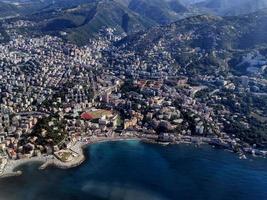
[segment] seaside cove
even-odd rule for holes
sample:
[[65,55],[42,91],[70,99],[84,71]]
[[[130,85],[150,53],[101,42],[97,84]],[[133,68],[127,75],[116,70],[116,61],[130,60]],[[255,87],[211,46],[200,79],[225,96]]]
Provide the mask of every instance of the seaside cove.
[[17,170],[23,171],[21,176],[12,177],[0,179],[0,200],[44,200],[48,199],[53,200],[82,200],[86,199],[90,200],[123,199],[128,200],[135,199],[154,200],[187,199],[238,200],[251,200],[255,199],[259,200],[263,200],[267,199],[267,160],[263,158],[251,157],[245,160],[240,160],[237,155],[225,150],[213,148],[207,145],[202,145],[199,147],[184,144],[164,146],[134,141],[123,141],[98,143],[90,145],[85,149],[86,161],[78,167],[65,170],[60,169],[51,166],[44,170],[39,170],[41,162],[27,163],[21,166]]

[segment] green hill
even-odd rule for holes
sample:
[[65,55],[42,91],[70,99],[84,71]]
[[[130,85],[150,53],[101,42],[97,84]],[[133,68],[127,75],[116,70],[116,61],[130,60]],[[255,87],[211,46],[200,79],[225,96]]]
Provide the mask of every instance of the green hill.
[[180,18],[188,10],[177,0],[74,0],[48,0],[44,1],[40,0],[18,0],[18,4],[5,3],[1,7],[3,15],[17,15],[19,19],[25,19],[34,21],[39,25],[30,31],[35,31],[42,34],[47,34],[58,35],[70,41],[80,45],[86,44],[87,41],[104,27],[109,27],[114,28],[116,33],[125,33],[130,34],[161,24],[167,24]]
[[100,2],[96,2],[84,4],[74,7],[67,9],[56,11],[55,10],[42,12],[37,13],[28,17],[32,20],[41,21],[39,29],[41,32],[46,33],[58,34],[63,31],[67,33],[66,38],[67,39],[80,45],[85,44],[89,38],[95,35],[100,29],[104,27],[108,27],[115,28],[117,33],[133,33],[150,27],[156,24],[149,19],[142,17],[120,4],[114,1],[102,1]]
[[171,1],[163,0],[131,0],[129,3],[128,7],[133,11],[154,21],[160,24],[166,24],[176,20],[179,19],[179,14],[183,13],[187,11],[188,11],[186,7],[181,4],[178,0],[169,0]]

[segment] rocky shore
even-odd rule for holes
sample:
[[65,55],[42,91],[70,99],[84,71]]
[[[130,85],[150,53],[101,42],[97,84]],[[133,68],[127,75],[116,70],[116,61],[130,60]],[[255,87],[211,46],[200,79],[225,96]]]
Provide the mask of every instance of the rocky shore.
[[22,172],[20,171],[15,171],[18,167],[25,164],[29,162],[37,162],[44,163],[48,161],[52,158],[49,156],[42,156],[40,157],[36,157],[24,159],[14,160],[9,160],[5,166],[3,171],[1,175],[0,173],[0,178],[3,178],[13,176],[17,176],[22,174]]
[[[63,169],[67,169],[79,166],[81,164],[85,161],[84,149],[89,145],[102,142],[117,141],[134,140],[138,140],[144,142],[153,143],[157,143],[165,145],[170,144],[179,144],[184,143],[200,145],[201,144],[207,144],[212,145],[219,146],[226,149],[232,149],[225,146],[225,143],[219,144],[221,143],[214,143],[210,138],[200,137],[195,137],[187,136],[183,138],[178,141],[168,142],[159,142],[154,138],[146,138],[123,136],[125,137],[99,137],[91,138],[87,141],[77,141],[69,150],[78,155],[72,161],[68,162],[63,162],[57,158],[53,155],[46,156],[34,157],[26,159],[13,160],[9,160],[4,168],[4,169],[0,175],[0,178],[2,178],[21,175],[23,173],[20,171],[15,171],[18,167],[24,164],[31,162],[41,162],[40,170],[43,170],[50,166],[54,166]],[[245,151],[246,154],[251,152]],[[245,156],[241,157],[245,159]]]
[[63,169],[67,169],[79,166],[81,164],[85,161],[84,148],[91,144],[102,142],[114,141],[133,140],[141,140],[138,138],[128,138],[130,137],[124,138],[119,137],[117,138],[108,138],[104,137],[102,138],[96,138],[91,140],[87,142],[78,141],[75,145],[70,148],[71,151],[76,152],[78,156],[70,162],[63,162],[58,159],[54,156],[53,155],[49,156],[45,156],[35,157],[25,159],[13,160],[9,160],[4,168],[3,172],[0,174],[0,178],[10,177],[14,176],[18,176],[22,174],[22,172],[18,170],[17,172],[16,169],[17,168],[22,165],[31,162],[40,162],[41,164],[40,168],[38,169],[43,170],[50,166],[54,166]]

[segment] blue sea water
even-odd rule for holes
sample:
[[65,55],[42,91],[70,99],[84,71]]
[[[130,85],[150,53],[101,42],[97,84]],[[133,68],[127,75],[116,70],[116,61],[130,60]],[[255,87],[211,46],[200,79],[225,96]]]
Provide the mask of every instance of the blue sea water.
[[62,170],[53,167],[42,171],[38,170],[39,163],[30,163],[20,167],[24,172],[22,176],[6,178],[0,180],[0,200],[108,200],[213,200],[267,200],[267,159],[259,158],[252,158],[245,160],[240,160],[236,154],[219,149],[215,149],[209,146],[194,147],[193,145],[184,145],[162,146],[154,144],[148,144],[136,141],[125,141],[121,142],[108,142],[91,145],[86,149],[87,161],[80,166],[69,170]]

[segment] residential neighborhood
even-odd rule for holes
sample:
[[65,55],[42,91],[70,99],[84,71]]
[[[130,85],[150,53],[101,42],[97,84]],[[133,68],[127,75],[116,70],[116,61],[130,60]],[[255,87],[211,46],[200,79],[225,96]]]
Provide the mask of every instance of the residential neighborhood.
[[[73,44],[67,43],[58,37],[49,35],[32,37],[18,32],[18,28],[34,26],[33,22],[23,21],[4,25],[11,38],[10,42],[0,44],[0,154],[1,162],[0,173],[9,160],[15,160],[52,155],[56,159],[67,162],[78,156],[78,152],[69,150],[79,142],[88,143],[96,138],[136,138],[154,142],[169,143],[189,142],[199,144],[204,142],[209,144],[222,146],[240,153],[241,155],[245,152],[266,155],[266,150],[255,150],[257,146],[261,149],[262,140],[250,142],[248,138],[239,138],[235,133],[230,125],[237,119],[244,129],[249,129],[251,116],[263,122],[267,121],[266,117],[260,109],[239,111],[244,103],[246,95],[267,97],[266,80],[245,76],[239,77],[232,75],[223,76],[219,74],[192,76],[181,69],[169,53],[164,50],[162,43],[155,46],[143,56],[129,50],[125,52],[111,45],[120,39],[111,28],[105,29],[99,33],[98,37],[89,41],[88,45],[80,47]],[[206,54],[198,48],[192,50],[197,53],[200,59]],[[189,39],[181,35],[180,39],[185,40]]]

